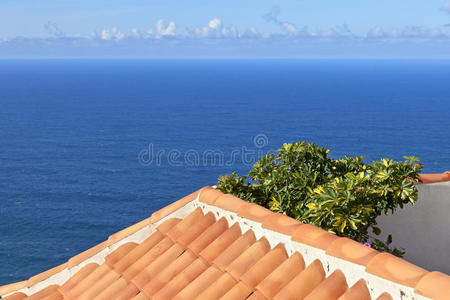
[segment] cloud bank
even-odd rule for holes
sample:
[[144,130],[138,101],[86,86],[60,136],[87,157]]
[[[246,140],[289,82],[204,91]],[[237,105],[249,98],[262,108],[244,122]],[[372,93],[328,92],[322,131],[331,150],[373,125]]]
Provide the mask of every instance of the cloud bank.
[[43,26],[50,37],[42,38],[24,38],[0,39],[0,57],[31,56],[48,56],[57,55],[76,56],[81,52],[94,56],[113,55],[122,56],[126,55],[155,56],[174,55],[182,56],[196,55],[201,56],[220,55],[224,56],[231,55],[237,56],[241,53],[253,54],[261,52],[261,56],[298,56],[308,52],[312,55],[335,56],[358,52],[362,55],[372,55],[368,49],[399,49],[396,55],[401,56],[401,48],[397,45],[403,45],[403,51],[410,53],[410,47],[427,49],[417,53],[427,53],[431,56],[435,53],[450,53],[450,27],[433,28],[424,26],[408,26],[401,28],[387,28],[380,26],[375,26],[366,32],[357,34],[346,24],[323,29],[313,29],[280,19],[280,7],[274,6],[270,11],[262,16],[267,21],[277,25],[278,30],[274,32],[261,31],[253,27],[239,29],[233,24],[226,24],[222,19],[215,17],[202,26],[189,28],[179,28],[174,21],[159,20],[149,28],[133,28],[129,30],[122,30],[118,27],[100,29],[87,36],[65,34],[56,23],[48,22]]

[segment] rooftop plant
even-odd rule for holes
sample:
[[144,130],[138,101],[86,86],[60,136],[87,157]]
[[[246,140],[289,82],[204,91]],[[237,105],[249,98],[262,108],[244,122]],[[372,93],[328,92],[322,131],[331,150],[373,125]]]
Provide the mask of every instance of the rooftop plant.
[[244,200],[264,206],[273,211],[285,214],[304,223],[313,224],[341,236],[351,238],[375,249],[392,253],[398,256],[404,256],[404,249],[391,248],[392,238],[390,234],[385,242],[378,238],[381,232],[376,220],[381,214],[394,213],[397,209],[409,204],[414,205],[418,195],[413,181],[420,181],[418,176],[423,166],[416,157],[404,157],[405,161],[396,161],[386,158],[368,164],[363,161],[364,157],[346,157],[335,159],[329,156],[329,149],[302,141],[283,145],[276,153],[269,154],[259,159],[253,166],[248,175],[239,176],[234,172],[219,178],[218,189],[226,193],[230,193]]

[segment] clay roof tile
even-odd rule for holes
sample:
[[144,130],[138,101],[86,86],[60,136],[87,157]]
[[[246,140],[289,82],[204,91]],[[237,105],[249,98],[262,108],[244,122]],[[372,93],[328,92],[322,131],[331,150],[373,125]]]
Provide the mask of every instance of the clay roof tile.
[[212,225],[207,228],[203,233],[197,236],[195,240],[190,243],[187,247],[197,254],[197,255],[209,245],[222,234],[228,229],[228,224],[225,218],[221,218],[216,222]]
[[241,276],[240,280],[245,283],[253,289],[279,266],[284,261],[288,258],[286,250],[283,244],[279,244],[267,253]]
[[114,264],[113,268],[119,272],[122,273],[139,259],[146,253],[165,238],[165,235],[158,231],[155,231],[153,234],[132,250],[124,256],[117,262]]
[[299,227],[292,235],[292,240],[298,242],[306,244],[321,249],[326,250],[331,243],[335,240],[339,238],[339,237],[331,233],[324,230],[313,225],[307,224],[303,224],[305,225]]
[[167,233],[170,229],[181,221],[181,219],[177,218],[171,218],[161,223],[157,228],[157,230],[163,234],[167,234]]
[[158,257],[140,272],[131,280],[136,286],[142,289],[148,282],[150,282],[152,278],[176,259],[183,253],[184,249],[180,244],[176,243],[171,246],[171,247]]
[[278,232],[288,235],[291,235],[303,224],[297,220],[294,219],[282,214],[278,213],[272,213],[264,217],[262,224],[263,228],[265,228]]
[[257,285],[256,289],[260,291],[268,298],[272,298],[287,284],[306,267],[302,256],[297,252],[292,255],[279,266],[271,273],[260,283]]
[[[197,198],[199,194],[202,190],[202,188],[181,199],[157,211],[152,214],[152,219],[151,219],[153,223],[158,221],[162,219],[180,208],[186,205]],[[209,187],[205,187],[204,190],[205,189]]]
[[199,258],[193,262],[177,275],[163,287],[155,294],[151,298],[154,300],[162,300],[171,299],[182,290],[209,267],[207,265],[203,259]]
[[27,286],[31,286],[54,275],[57,273],[61,272],[63,269],[67,268],[67,263],[64,263],[51,269],[43,272],[34,276],[30,277],[26,283]]
[[344,294],[348,287],[346,281],[344,274],[341,271],[337,270],[327,278],[318,285],[309,295],[303,299],[306,300],[315,300],[319,299],[324,300],[337,300],[340,296]]
[[4,300],[21,300],[27,298],[27,295],[21,292],[17,292],[19,293],[15,293],[10,295],[3,298],[1,299]]
[[440,300],[449,299],[450,295],[450,276],[443,273],[434,271],[429,273],[422,277],[415,287],[415,292],[422,295],[435,300]]
[[57,292],[58,286],[59,285],[50,285],[38,292],[26,298],[28,300],[38,300],[43,299],[51,295],[56,292]]
[[391,281],[415,288],[416,285],[424,275],[429,272],[402,259],[388,253],[381,253],[374,256],[366,266],[366,271],[370,273]]
[[174,241],[181,237],[204,216],[203,211],[199,208],[197,208],[185,218],[174,226],[167,232],[167,236],[168,236]]
[[[404,260],[387,253],[381,253],[347,238],[342,238],[312,225],[305,224],[252,203],[247,203],[231,195],[224,194],[210,187],[205,187],[155,213],[151,217],[113,235],[106,241],[72,258],[66,263],[32,277],[27,281],[0,287],[0,295],[12,294],[4,299],[21,299],[27,296],[20,290],[28,287],[35,290],[41,286],[45,287],[31,295],[30,299],[58,300],[63,299],[93,299],[97,300],[118,299],[201,299],[278,299],[370,300],[369,291],[362,277],[349,289],[344,274],[333,265],[334,272],[326,278],[323,265],[318,258],[307,266],[298,251],[308,256],[308,261],[315,258],[310,256],[318,253],[322,261],[327,261],[327,271],[332,263],[340,265],[340,261],[331,257],[336,257],[354,264],[345,264],[346,268],[358,264],[365,267],[366,272],[397,284],[413,287],[416,294],[436,300],[448,299],[450,292],[450,276],[439,272],[429,272]],[[198,197],[199,201],[224,209],[217,211],[217,215],[225,215],[217,221],[208,206],[194,202],[186,208],[185,206]],[[386,293],[379,296],[377,300],[392,300],[391,296]],[[290,236],[293,242],[288,242],[277,232]],[[180,218],[172,218],[168,215],[181,208],[175,215]],[[323,250],[319,252],[310,250],[304,245]],[[381,293],[380,286],[370,292]],[[60,280],[62,285],[47,285]],[[147,229],[131,235],[147,225]],[[264,230],[260,227],[252,222],[259,222]],[[271,249],[270,244],[280,243]],[[62,277],[54,276],[61,271]],[[243,233],[241,227],[245,229],[252,228]],[[261,238],[256,240],[255,232]],[[228,222],[235,223],[229,228]]]
[[173,298],[174,300],[179,299],[179,300],[188,299],[195,299],[203,291],[213,283],[223,274],[217,267],[211,266],[202,273],[196,278]]
[[241,235],[241,230],[238,224],[235,224],[229,228],[225,231],[205,248],[198,254],[210,263],[214,260],[226,249],[238,239]]
[[319,260],[315,260],[304,270],[296,276],[276,294],[273,298],[274,300],[297,299],[302,299],[312,292],[325,278],[325,272],[320,261]]
[[131,242],[122,245],[107,256],[105,257],[105,261],[111,268],[116,263],[123,257],[136,247],[138,244]]
[[340,297],[339,298],[338,300],[371,300],[370,294],[365,281],[363,280],[365,279],[361,279],[358,281]]
[[210,187],[206,187],[202,189],[200,193],[199,200],[200,201],[207,204],[212,205],[213,205],[216,200],[217,199],[223,195],[224,194],[220,191],[216,189]]
[[226,249],[222,248],[217,248],[217,252],[221,253],[212,263],[222,270],[224,270],[237,258],[247,249],[256,242],[256,239],[253,232],[250,230],[245,233],[245,234],[241,236],[236,240],[228,247]]
[[27,280],[19,282],[18,282],[2,286],[0,286],[0,295],[5,295],[23,288],[27,286]]
[[225,272],[215,281],[200,294],[197,298],[199,300],[204,300],[217,299],[221,297],[226,294],[229,290],[237,284],[237,281],[229,274]]
[[375,299],[377,300],[393,300],[393,299],[390,294],[389,294],[385,292],[386,293],[381,294],[378,298]]
[[373,249],[355,241],[347,238],[337,238],[327,247],[326,252],[327,254],[358,264],[366,266],[372,258],[378,254],[379,252]]
[[167,237],[163,239],[146,253],[126,269],[122,274],[126,279],[130,281],[137,275],[146,267],[152,263],[156,259],[174,244],[171,239]]
[[251,220],[262,223],[264,220],[264,218],[273,213],[269,210],[263,207],[253,203],[246,203],[239,208],[238,212],[238,216]]
[[230,194],[225,194],[216,199],[214,205],[219,207],[228,211],[235,212],[235,213],[239,211],[239,209],[244,205],[248,203]]
[[62,285],[59,289],[62,294],[67,297],[70,290],[72,289],[80,282],[90,274],[96,269],[100,266],[99,265],[95,263],[91,263],[86,265],[82,268],[76,273],[67,281]]
[[104,242],[99,244],[75,256],[69,259],[67,263],[67,268],[71,268],[79,264],[89,258],[95,255],[105,249],[108,245],[108,240]]
[[142,290],[148,297],[152,297],[169,282],[177,275],[195,261],[197,257],[189,250],[187,250],[176,259],[152,278],[142,289]]
[[242,282],[239,282],[234,286],[224,295],[219,299],[221,300],[230,300],[245,299],[252,293],[252,289]]
[[[195,223],[188,227],[186,231],[180,236],[175,239],[177,243],[178,243],[186,247],[198,237],[211,226],[215,223],[215,218],[212,212],[210,212],[198,219]],[[169,231],[168,236],[170,233]]]

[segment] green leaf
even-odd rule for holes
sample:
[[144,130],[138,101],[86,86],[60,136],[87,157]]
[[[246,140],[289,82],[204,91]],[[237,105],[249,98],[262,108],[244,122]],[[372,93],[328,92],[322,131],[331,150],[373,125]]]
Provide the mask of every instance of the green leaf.
[[381,229],[377,227],[373,227],[373,230],[374,234],[379,235],[380,235],[381,231]]

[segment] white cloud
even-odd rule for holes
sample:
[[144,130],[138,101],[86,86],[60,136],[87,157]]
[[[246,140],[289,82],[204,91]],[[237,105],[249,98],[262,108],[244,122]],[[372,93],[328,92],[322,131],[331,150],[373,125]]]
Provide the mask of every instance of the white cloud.
[[221,19],[217,18],[213,18],[215,19],[210,20],[208,24],[209,27],[214,30],[220,29],[222,27],[222,23]]
[[51,35],[55,37],[60,37],[64,36],[64,33],[61,31],[56,23],[50,21],[45,24],[44,25],[45,30]]
[[385,32],[381,26],[377,26],[373,28],[372,28],[368,31],[367,36],[369,38],[383,38],[387,36],[386,32]]
[[448,0],[442,4],[441,9],[442,10],[447,12],[450,13],[450,0]]
[[222,20],[219,18],[214,18],[209,21],[207,25],[202,27],[198,27],[193,29],[187,28],[185,33],[185,37],[190,38],[188,37],[197,38],[237,38],[241,36],[236,26],[232,25],[228,26],[229,27],[224,26]]
[[286,33],[286,34],[290,35],[294,35],[298,34],[299,30],[296,25],[288,22],[282,22],[281,25],[283,29]]
[[138,39],[149,39],[153,38],[160,39],[166,37],[172,37],[176,36],[176,26],[175,22],[171,21],[170,21],[166,26],[164,21],[162,19],[158,20],[154,27],[149,29],[144,30],[140,30],[136,28],[132,28],[130,36],[133,38]]
[[114,27],[110,29],[104,29],[101,31],[100,38],[103,40],[115,40],[117,41],[122,40],[125,36],[125,34],[121,32],[115,27]]
[[235,26],[233,25],[231,25],[231,26],[223,28],[222,31],[222,35],[225,37],[235,38],[239,37],[239,32]]
[[204,26],[193,28],[188,28],[183,32],[176,32],[177,28],[174,21],[165,22],[164,20],[158,20],[152,28],[146,29],[133,28],[127,32],[122,32],[116,27],[101,30],[100,33],[93,33],[91,37],[83,37],[74,35],[70,36],[65,36],[55,23],[48,22],[44,25],[46,30],[55,38],[67,39],[76,37],[79,40],[97,39],[107,41],[120,41],[124,44],[127,39],[143,40],[166,39],[181,41],[208,39],[250,39],[273,40],[275,44],[277,40],[295,40],[328,41],[350,39],[362,41],[376,39],[385,41],[406,40],[415,40],[450,39],[450,32],[445,25],[440,28],[434,28],[423,26],[408,26],[401,28],[388,29],[378,26],[371,28],[366,34],[358,35],[354,34],[347,24],[323,29],[318,28],[310,29],[306,26],[301,27],[296,24],[278,19],[279,11],[279,7],[274,7],[265,17],[279,26],[280,30],[273,32],[262,32],[253,27],[245,28],[241,31],[234,25],[227,25],[219,18],[211,18]]
[[171,20],[167,26],[164,26],[164,21],[162,20],[158,20],[156,26],[156,31],[155,35],[158,39],[159,38],[166,36],[174,36],[175,34],[176,25],[174,25],[176,24],[172,21]]

